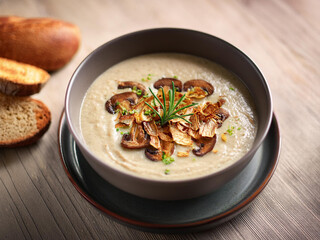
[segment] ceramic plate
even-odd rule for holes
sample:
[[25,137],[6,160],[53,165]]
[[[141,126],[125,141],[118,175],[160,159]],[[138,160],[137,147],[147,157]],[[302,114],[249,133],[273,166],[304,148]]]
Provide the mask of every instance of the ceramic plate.
[[189,200],[169,201],[160,201],[141,198],[130,194],[116,188],[100,177],[90,166],[81,153],[68,129],[65,117],[63,112],[61,117],[59,130],[58,134],[60,151],[63,166],[69,178],[74,186],[85,199],[112,218],[132,227],[147,231],[171,233],[180,232],[190,232],[206,230],[230,219],[246,209],[255,197],[262,191],[269,181],[275,170],[277,165],[280,149],[280,137],[278,124],[274,115],[272,124],[266,138],[256,153],[253,159],[237,177],[219,189],[207,195]]

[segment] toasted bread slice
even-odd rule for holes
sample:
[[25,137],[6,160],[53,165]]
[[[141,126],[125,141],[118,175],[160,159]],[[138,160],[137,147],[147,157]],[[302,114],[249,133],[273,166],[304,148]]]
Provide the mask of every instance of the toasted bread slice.
[[49,110],[45,104],[38,100],[33,99],[30,97],[13,97],[0,94],[0,147],[12,147],[25,146],[33,143],[37,141],[48,129],[50,125],[51,121],[51,114]]
[[1,92],[7,95],[18,96],[26,96],[34,94],[39,92],[44,83],[46,83],[50,76],[47,72],[37,67],[7,59],[3,58],[0,58],[0,92]]

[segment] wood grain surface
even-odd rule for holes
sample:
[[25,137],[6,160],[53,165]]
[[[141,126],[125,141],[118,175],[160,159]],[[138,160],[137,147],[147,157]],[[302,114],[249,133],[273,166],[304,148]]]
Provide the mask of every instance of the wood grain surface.
[[[0,149],[0,239],[320,239],[320,78],[320,0],[267,0],[247,1],[229,0],[224,1],[206,0],[161,0],[120,1],[104,0],[0,0],[0,15],[15,15],[27,17],[53,17],[74,23],[81,29],[82,41],[80,49],[71,62],[62,69],[53,73],[51,78],[41,92],[33,96],[46,103],[52,112],[53,120],[49,130],[38,143],[30,147],[11,149]],[[149,233],[132,229],[114,221],[94,207],[80,196],[67,177],[60,161],[57,139],[57,134],[60,115],[63,109],[65,91],[69,80],[77,65],[93,50],[105,42],[128,32],[155,27],[177,27],[188,28],[206,32],[224,39],[244,51],[260,68],[269,84],[273,95],[274,109],[280,125],[282,140],[282,149],[278,167],[269,184],[247,210],[230,221],[206,232],[170,235]]]

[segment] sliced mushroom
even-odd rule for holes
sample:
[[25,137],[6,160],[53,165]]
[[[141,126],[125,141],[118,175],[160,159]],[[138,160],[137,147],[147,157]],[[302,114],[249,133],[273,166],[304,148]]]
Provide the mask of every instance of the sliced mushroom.
[[157,80],[154,84],[154,88],[158,89],[162,87],[167,86],[171,88],[172,90],[172,82],[173,82],[176,89],[176,91],[181,92],[182,90],[182,82],[180,80],[173,78],[164,78]]
[[171,133],[169,127],[169,125],[164,125],[166,126],[160,127],[158,129],[158,134],[160,139],[164,141],[168,141],[171,142],[173,141]]
[[212,138],[215,134],[216,128],[217,130],[218,123],[213,119],[209,119],[209,120],[205,122],[201,122],[199,129],[199,134],[203,137],[208,137]]
[[151,146],[150,146],[145,149],[145,154],[147,158],[153,161],[161,161],[162,159],[162,153],[161,149],[157,149]]
[[118,89],[122,89],[129,88],[133,89],[135,87],[140,90],[141,90],[141,95],[142,97],[145,93],[146,89],[144,85],[138,82],[132,81],[119,81],[118,84]]
[[173,142],[164,141],[160,140],[161,147],[162,148],[158,149],[152,146],[147,147],[145,150],[145,154],[147,158],[153,161],[161,161],[163,153],[167,156],[171,156],[173,154],[175,146]]
[[151,122],[143,122],[143,126],[145,131],[146,131],[148,135],[153,136],[158,136],[158,130],[157,126],[154,121],[149,121]]
[[197,149],[193,149],[192,152],[197,156],[202,156],[209,152],[214,148],[216,141],[216,135],[213,135],[215,136],[211,138],[207,137],[203,137],[199,139],[194,139],[194,140],[196,144],[199,148]]
[[202,112],[205,116],[212,115],[212,113],[216,112],[220,108],[219,103],[206,102],[203,106],[202,108]]
[[214,91],[214,88],[212,84],[204,80],[198,79],[194,79],[196,80],[190,80],[184,83],[183,88],[184,91],[189,91],[187,90],[195,87],[199,87],[206,91],[208,95],[207,96],[211,95]]
[[186,133],[179,130],[176,125],[170,124],[170,131],[172,135],[173,140],[178,144],[186,146],[191,146],[193,142],[192,143],[191,136]]
[[129,134],[124,134],[121,141],[121,145],[126,148],[133,149],[143,148],[149,146],[149,141],[150,141],[149,137],[143,129],[142,125],[134,123],[133,124],[131,130]]
[[204,98],[209,95],[208,94],[205,90],[200,87],[194,87],[190,89],[189,89],[187,93],[187,95],[189,98],[193,98],[200,99]]
[[174,142],[165,141],[161,141],[161,145],[162,151],[163,152],[167,155],[165,156],[171,156],[174,152],[175,146]]
[[214,116],[213,117],[216,121],[218,125],[218,128],[220,128],[225,120],[229,117],[229,113],[226,109],[222,108],[220,108],[214,112]]
[[150,145],[157,149],[161,149],[161,147],[160,140],[158,136],[152,136],[151,134],[150,139]]
[[191,122],[191,126],[192,130],[196,130],[195,131],[199,129],[199,118],[197,114],[193,114],[192,116],[191,114],[189,121]]
[[135,105],[138,101],[138,96],[135,94],[137,93],[129,92],[125,92],[123,93],[117,94],[113,96],[105,103],[105,107],[108,112],[112,114],[115,114],[116,110],[118,104],[124,101],[128,101],[130,104],[131,105]]
[[131,126],[134,120],[134,115],[122,115],[124,116],[120,116],[119,121],[119,123],[122,123],[126,125],[127,126]]
[[200,139],[201,138],[201,134],[200,136],[199,131],[194,130],[190,128],[189,127],[188,134],[194,139]]

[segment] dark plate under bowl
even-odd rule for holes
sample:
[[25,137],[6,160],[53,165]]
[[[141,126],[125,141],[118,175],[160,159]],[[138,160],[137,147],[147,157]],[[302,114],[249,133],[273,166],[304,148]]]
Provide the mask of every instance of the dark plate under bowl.
[[269,181],[273,174],[277,165],[279,156],[281,143],[278,124],[274,115],[272,124],[266,138],[254,156],[252,160],[238,176],[218,190],[204,196],[188,200],[170,201],[160,201],[141,198],[125,192],[115,187],[100,177],[90,166],[81,153],[68,129],[64,114],[62,114],[58,133],[60,152],[63,166],[68,176],[72,183],[82,196],[93,205],[108,215],[122,223],[141,230],[163,233],[190,232],[205,230],[213,227],[234,217],[248,207],[252,200],[262,191]]

